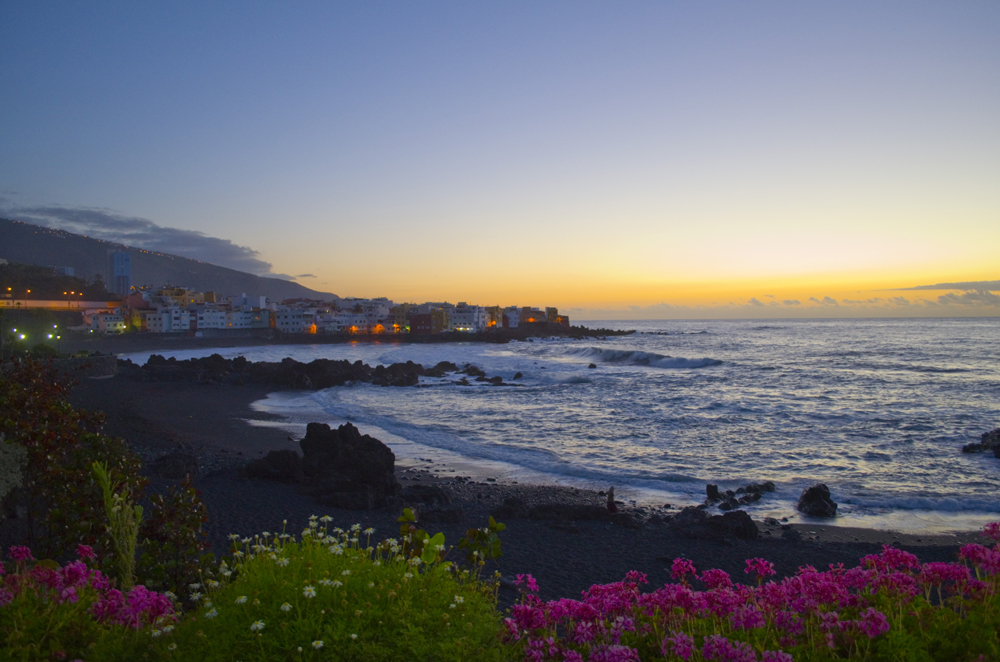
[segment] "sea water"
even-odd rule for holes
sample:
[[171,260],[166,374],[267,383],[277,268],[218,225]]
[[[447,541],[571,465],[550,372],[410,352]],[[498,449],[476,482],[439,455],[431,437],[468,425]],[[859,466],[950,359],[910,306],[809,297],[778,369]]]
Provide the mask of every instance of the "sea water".
[[[1000,324],[997,319],[910,319],[906,320],[694,321],[589,322],[586,326],[637,330],[634,335],[582,340],[539,340],[501,344],[470,343],[412,344],[385,342],[161,352],[182,359],[214,353],[256,361],[335,359],[361,360],[372,365],[413,361],[429,367],[441,361],[475,365],[515,386],[457,385],[458,376],[422,379],[417,388],[380,387],[362,384],[310,392],[278,392],[255,404],[256,408],[288,417],[281,425],[300,434],[308,421],[350,422],[389,444],[401,460],[459,466],[458,473],[529,482],[616,488],[616,494],[643,503],[686,505],[703,501],[707,482],[725,489],[770,479],[778,489],[747,509],[754,515],[801,519],[793,504],[805,486],[825,482],[841,506],[836,523],[928,532],[971,529],[1000,518],[1000,461],[991,454],[962,454],[961,447],[1000,425]],[[126,356],[143,363],[150,353]]]

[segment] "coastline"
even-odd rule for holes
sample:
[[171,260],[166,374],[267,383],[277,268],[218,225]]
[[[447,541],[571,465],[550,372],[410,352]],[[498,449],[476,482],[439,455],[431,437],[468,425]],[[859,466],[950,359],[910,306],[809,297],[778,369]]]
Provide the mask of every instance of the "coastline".
[[[107,413],[105,433],[126,438],[148,466],[156,457],[179,450],[198,457],[199,473],[194,479],[209,512],[206,528],[212,551],[220,555],[228,549],[227,535],[281,530],[286,519],[288,532],[300,533],[310,515],[330,515],[337,527],[357,523],[375,528],[379,537],[397,536],[399,507],[369,511],[349,511],[321,506],[291,485],[244,479],[239,466],[276,449],[298,449],[298,441],[279,427],[251,425],[250,421],[278,422],[279,417],[254,410],[250,405],[276,389],[269,385],[215,385],[163,382],[135,382],[121,375],[107,379],[85,379],[69,394],[72,405]],[[881,551],[882,544],[892,544],[915,554],[923,561],[954,561],[961,545],[980,540],[977,532],[926,535],[832,525],[816,519],[815,523],[756,522],[761,536],[756,540],[694,540],[680,536],[669,525],[651,524],[635,530],[605,521],[538,520],[515,518],[504,520],[503,555],[495,567],[506,580],[520,573],[531,573],[539,580],[542,598],[575,597],[592,584],[619,581],[630,569],[648,574],[651,587],[668,582],[670,561],[679,555],[691,559],[699,569],[721,568],[742,582],[745,559],[762,557],[774,562],[779,575],[793,574],[802,564],[824,569],[830,564],[857,565],[861,557]],[[464,481],[463,467],[407,460],[396,464],[396,476],[402,485],[434,484],[445,490],[462,515],[457,522],[426,523],[426,529],[444,532],[448,544],[453,546],[469,527],[485,526],[488,516],[512,496],[531,504],[602,505],[605,498],[595,491],[565,486],[491,482],[479,476]],[[509,606],[516,598],[516,591],[504,580],[500,604]],[[150,487],[160,492],[176,481],[153,477]],[[649,512],[623,503],[621,511],[646,516]],[[686,504],[675,504],[660,514],[671,516]]]

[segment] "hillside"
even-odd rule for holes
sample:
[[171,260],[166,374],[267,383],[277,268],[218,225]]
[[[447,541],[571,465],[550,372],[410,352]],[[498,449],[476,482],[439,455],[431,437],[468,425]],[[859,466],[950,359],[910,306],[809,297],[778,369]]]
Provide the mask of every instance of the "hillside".
[[91,282],[98,273],[104,279],[107,266],[107,254],[109,250],[126,250],[131,254],[132,284],[158,287],[166,284],[188,287],[198,291],[213,291],[220,294],[246,294],[250,296],[266,296],[273,300],[293,298],[329,299],[335,295],[315,291],[293,282],[275,278],[267,278],[183,257],[145,250],[13,220],[0,219],[0,258],[13,262],[36,265],[74,267],[75,275]]

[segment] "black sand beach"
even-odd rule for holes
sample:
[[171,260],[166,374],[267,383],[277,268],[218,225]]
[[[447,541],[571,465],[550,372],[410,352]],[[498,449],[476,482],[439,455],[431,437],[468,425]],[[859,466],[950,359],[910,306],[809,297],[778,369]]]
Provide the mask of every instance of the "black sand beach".
[[[310,515],[330,515],[337,527],[355,523],[376,528],[376,537],[398,536],[399,506],[372,511],[350,511],[320,506],[291,485],[247,479],[241,476],[241,464],[274,449],[297,449],[299,444],[280,428],[251,426],[246,419],[268,419],[249,405],[275,389],[256,385],[235,386],[133,381],[122,376],[104,379],[84,379],[69,396],[74,405],[108,414],[106,433],[126,438],[147,462],[179,448],[199,458],[199,473],[194,479],[208,510],[207,532],[214,552],[227,551],[227,535],[281,530],[286,519],[288,532],[300,533]],[[762,557],[774,562],[779,575],[791,574],[802,564],[824,569],[830,564],[856,565],[862,556],[880,551],[882,544],[892,544],[916,554],[922,561],[952,561],[962,544],[980,539],[976,531],[951,535],[910,535],[886,531],[832,526],[819,520],[814,524],[756,523],[762,535],[756,540],[694,540],[682,537],[665,523],[646,524],[637,530],[606,521],[537,520],[517,518],[503,520],[508,529],[502,533],[503,555],[495,566],[506,580],[521,572],[536,576],[543,598],[576,597],[592,584],[619,581],[630,569],[646,573],[653,587],[670,581],[670,562],[679,555],[693,560],[698,569],[721,568],[738,580],[744,579],[745,559]],[[444,488],[462,515],[457,523],[426,523],[429,532],[443,531],[449,545],[455,545],[468,528],[485,526],[489,514],[513,496],[529,504],[604,504],[604,497],[592,491],[559,486],[540,486],[457,480],[456,469],[427,463],[420,465],[397,463],[396,474],[402,484],[434,484]],[[516,592],[507,585],[501,591],[501,603],[507,605],[516,599]],[[668,516],[691,504],[673,504],[671,509],[657,509],[656,515]],[[157,478],[152,480],[153,489],[165,490],[171,481]],[[650,511],[635,513],[642,520]]]

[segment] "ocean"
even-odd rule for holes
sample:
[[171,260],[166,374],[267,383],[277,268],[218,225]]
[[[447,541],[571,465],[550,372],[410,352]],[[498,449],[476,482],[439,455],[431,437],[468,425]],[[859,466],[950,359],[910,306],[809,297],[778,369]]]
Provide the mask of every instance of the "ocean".
[[[506,343],[395,344],[391,342],[159,352],[180,359],[214,353],[256,361],[332,359],[361,360],[372,365],[414,361],[429,367],[445,359],[461,366],[470,363],[517,386],[455,385],[456,377],[422,379],[419,387],[399,388],[358,385],[311,392],[275,392],[254,406],[289,418],[280,425],[299,435],[310,420],[338,424],[348,421],[390,445],[402,465],[420,464],[498,480],[604,488],[615,485],[617,496],[640,503],[686,505],[703,501],[706,482],[733,489],[750,482],[773,481],[778,491],[747,507],[752,516],[808,521],[793,508],[802,489],[819,481],[828,485],[840,508],[837,524],[929,533],[973,529],[1000,518],[1000,461],[991,454],[962,454],[961,447],[1000,425],[1000,324],[997,319],[897,319],[889,320],[667,321],[584,322],[591,328],[636,329],[635,335],[583,340],[540,340]],[[122,355],[143,363],[150,353]]]

